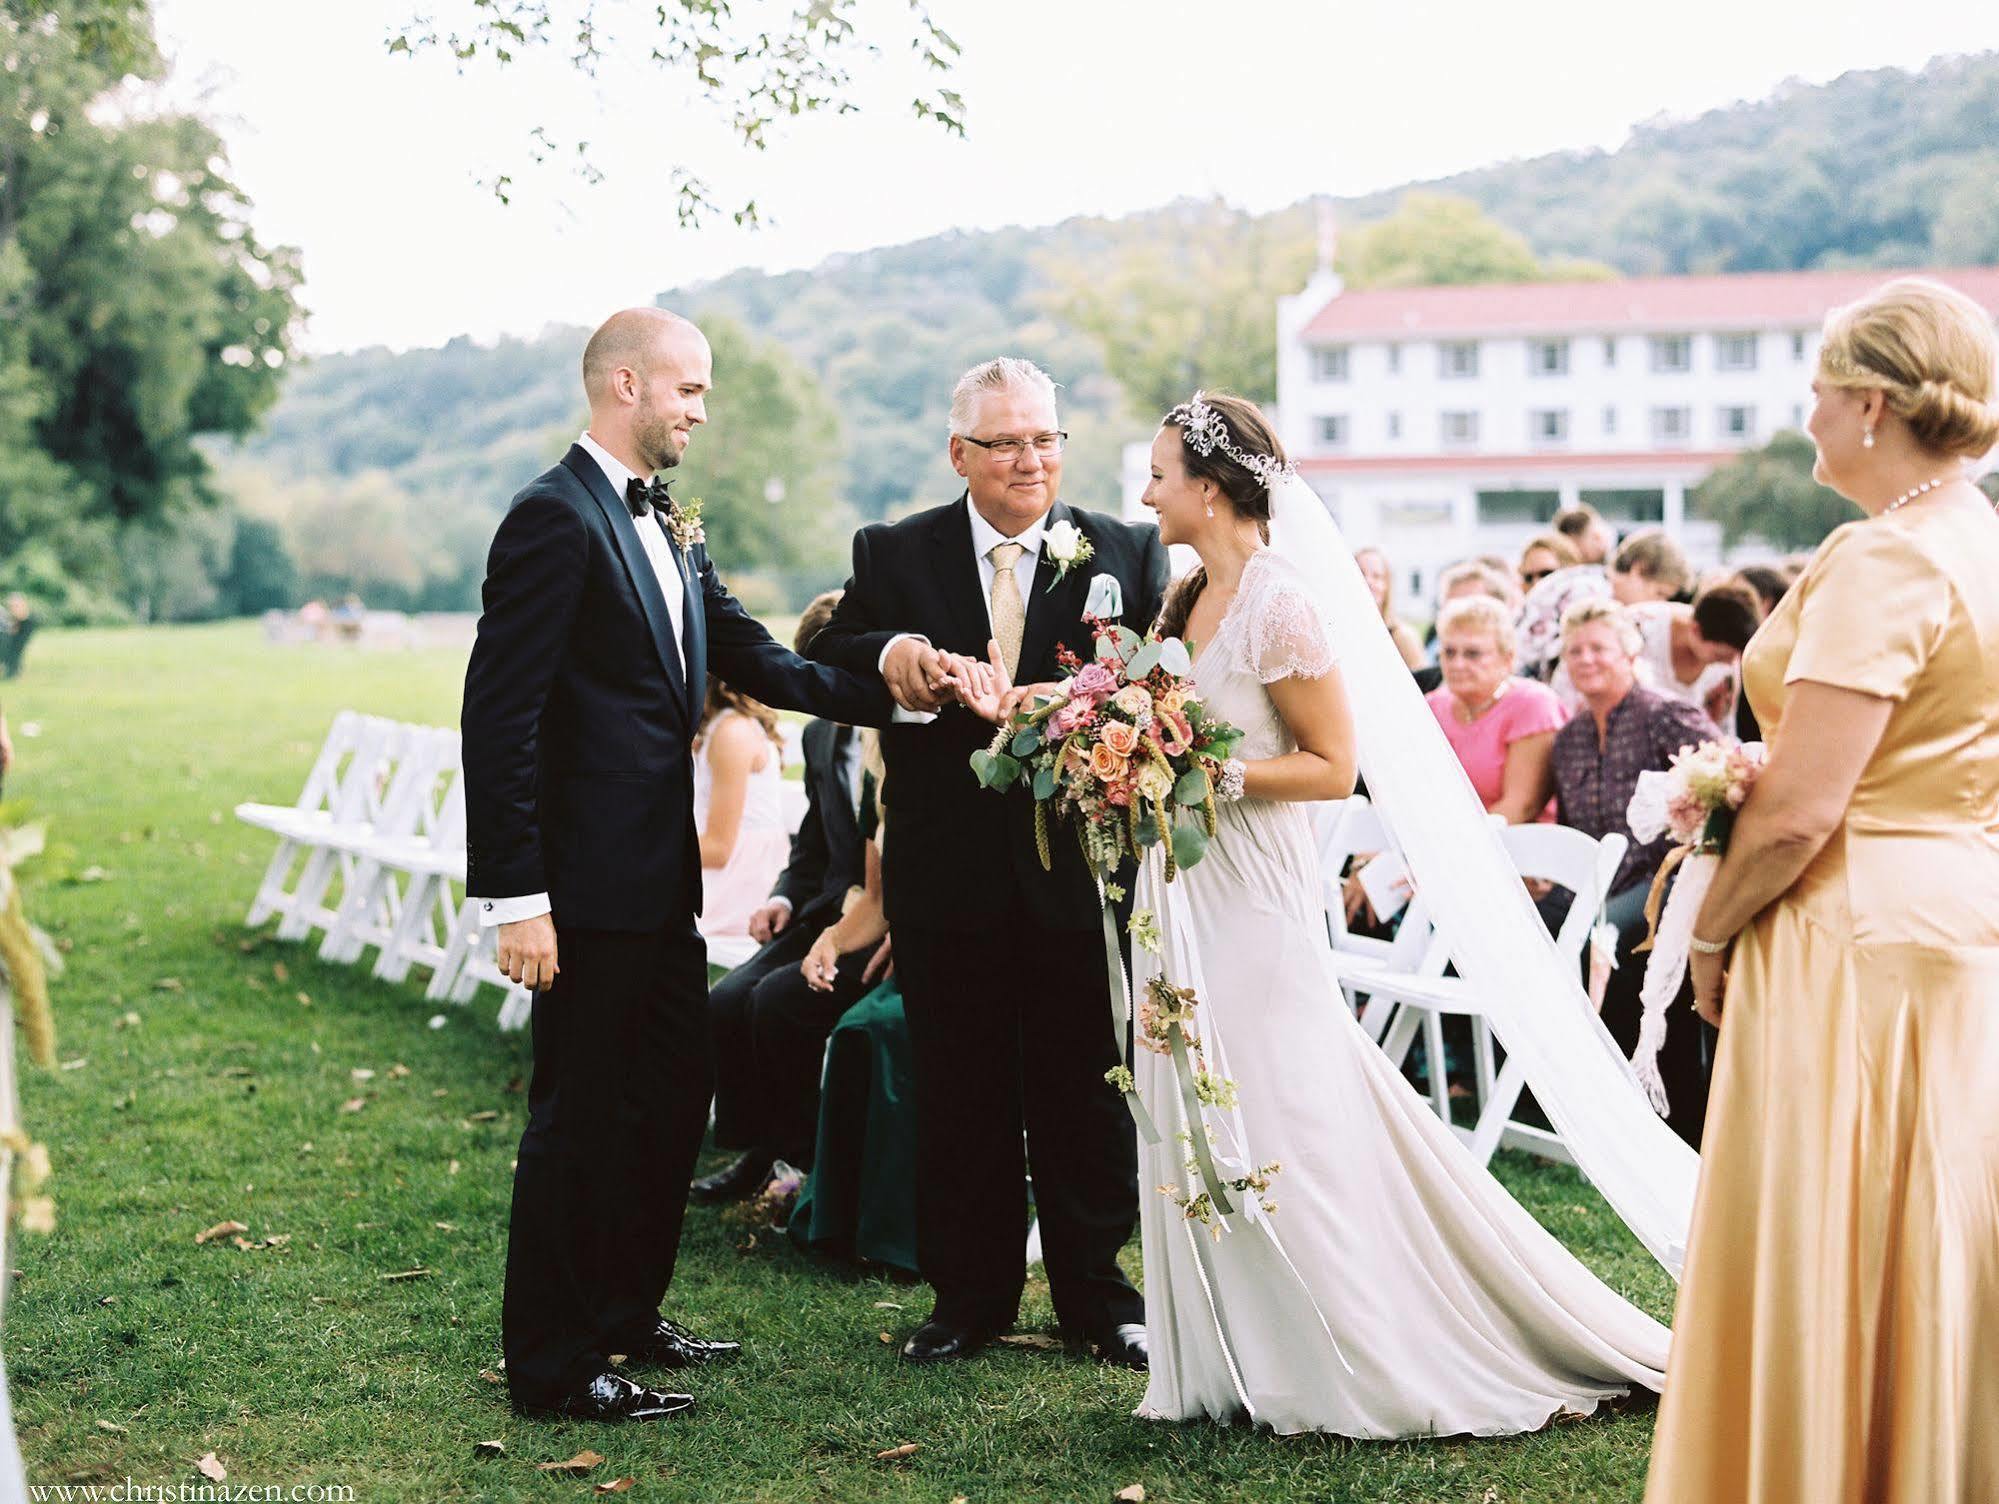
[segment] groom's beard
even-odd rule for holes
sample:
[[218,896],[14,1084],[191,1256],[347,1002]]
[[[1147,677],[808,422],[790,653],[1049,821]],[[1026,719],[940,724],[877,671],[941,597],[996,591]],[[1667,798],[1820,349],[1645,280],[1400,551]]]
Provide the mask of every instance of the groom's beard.
[[681,448],[674,441],[675,426],[662,420],[657,420],[638,425],[633,434],[642,460],[655,472],[676,468],[682,459]]

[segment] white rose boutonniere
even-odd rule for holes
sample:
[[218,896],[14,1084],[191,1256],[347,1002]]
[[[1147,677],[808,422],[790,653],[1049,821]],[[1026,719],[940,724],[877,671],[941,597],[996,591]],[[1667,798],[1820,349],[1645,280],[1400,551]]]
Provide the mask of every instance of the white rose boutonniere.
[[1073,522],[1064,520],[1051,525],[1046,531],[1044,545],[1049,557],[1056,565],[1055,577],[1050,586],[1051,591],[1071,571],[1093,557],[1093,545]]
[[686,500],[670,500],[665,521],[669,533],[677,547],[684,552],[705,541],[705,533],[702,522],[702,498],[697,497]]

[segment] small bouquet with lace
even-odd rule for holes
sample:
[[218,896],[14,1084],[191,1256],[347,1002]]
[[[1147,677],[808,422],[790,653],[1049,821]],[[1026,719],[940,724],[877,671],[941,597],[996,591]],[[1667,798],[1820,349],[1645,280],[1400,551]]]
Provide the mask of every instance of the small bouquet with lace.
[[1101,882],[1116,890],[1116,876],[1128,858],[1135,866],[1153,846],[1163,847],[1166,880],[1200,860],[1215,829],[1217,789],[1229,796],[1230,758],[1243,732],[1206,714],[1192,682],[1190,653],[1178,638],[1146,638],[1101,616],[1085,615],[1095,640],[1095,657],[1087,663],[1064,647],[1057,658],[1067,676],[1059,692],[1022,709],[996,733],[990,745],[972,754],[971,767],[983,787],[1003,792],[1025,781],[1034,801],[1035,840],[1044,869],[1052,869],[1051,819],[1073,825],[1086,861]]
[[1649,937],[1638,949],[1649,953],[1641,989],[1642,1023],[1632,1063],[1656,1110],[1665,1115],[1670,1106],[1656,1060],[1667,1030],[1667,1008],[1685,981],[1695,921],[1727,846],[1737,816],[1765,763],[1763,743],[1731,745],[1712,740],[1680,750],[1666,771],[1641,773],[1627,810],[1627,822],[1637,842],[1648,843],[1669,834],[1677,845],[1661,865],[1646,903]]

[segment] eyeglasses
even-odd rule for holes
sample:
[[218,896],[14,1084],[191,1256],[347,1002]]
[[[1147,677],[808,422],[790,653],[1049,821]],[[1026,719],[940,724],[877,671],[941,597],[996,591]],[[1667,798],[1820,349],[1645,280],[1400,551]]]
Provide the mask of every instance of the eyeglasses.
[[989,440],[966,435],[959,435],[966,442],[984,449],[998,462],[1009,465],[1019,462],[1030,445],[1038,457],[1051,458],[1061,454],[1068,435],[1065,431],[1052,431],[1035,435],[1030,438],[1006,437]]
[[1440,662],[1460,662],[1468,664],[1474,664],[1494,655],[1494,650],[1483,647],[1467,647],[1446,645],[1440,648],[1439,655]]

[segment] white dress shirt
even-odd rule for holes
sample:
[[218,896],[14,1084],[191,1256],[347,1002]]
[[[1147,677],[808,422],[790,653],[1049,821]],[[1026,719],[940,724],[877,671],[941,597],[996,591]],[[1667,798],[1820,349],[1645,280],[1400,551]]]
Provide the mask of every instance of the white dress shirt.
[[[671,543],[655,516],[634,520],[638,536],[664,595],[677,651],[681,652],[685,671],[684,591],[683,578]],[[482,926],[490,928],[552,912],[548,893],[510,897],[481,899],[480,915]],[[638,475],[609,452],[586,429],[576,443],[588,453],[606,476],[621,505],[624,501],[627,484]]]
[[[1023,606],[1031,609],[1035,576],[1048,524],[1048,513],[1044,513],[1030,528],[1011,538],[1001,533],[986,520],[967,496],[962,503],[968,511],[972,537],[972,545],[981,585],[981,599],[987,611],[989,632],[991,628],[990,602],[997,567],[988,555],[996,545],[1012,541],[1023,548],[1013,567]],[[894,721],[920,723],[935,720],[934,713],[908,711],[897,705],[893,715]],[[929,642],[919,634],[903,633],[891,638],[878,659],[878,673],[884,665],[889,652],[906,636]]]

